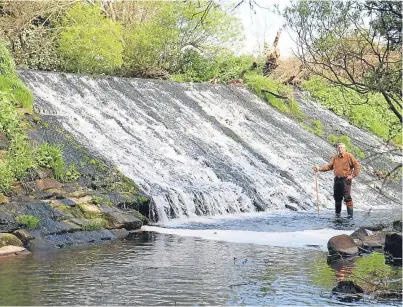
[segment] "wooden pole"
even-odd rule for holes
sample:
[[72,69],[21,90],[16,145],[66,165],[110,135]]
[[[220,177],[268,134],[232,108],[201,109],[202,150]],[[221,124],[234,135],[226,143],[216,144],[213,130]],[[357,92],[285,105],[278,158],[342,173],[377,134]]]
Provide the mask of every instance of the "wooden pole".
[[315,172],[315,182],[316,190],[317,202],[318,216],[319,214],[319,202],[318,187],[318,180],[317,176],[318,178],[317,172]]

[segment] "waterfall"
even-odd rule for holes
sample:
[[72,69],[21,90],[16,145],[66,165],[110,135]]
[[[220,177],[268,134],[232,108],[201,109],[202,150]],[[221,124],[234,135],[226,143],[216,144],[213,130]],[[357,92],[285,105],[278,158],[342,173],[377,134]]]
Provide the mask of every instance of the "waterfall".
[[[198,215],[213,215],[282,209],[290,205],[298,209],[315,208],[316,202],[312,165],[324,165],[335,152],[334,147],[306,130],[299,124],[276,110],[244,88],[207,84],[178,83],[167,81],[133,79],[114,77],[93,78],[89,76],[33,71],[21,71],[20,76],[34,93],[34,109],[43,116],[54,118],[86,148],[100,155],[117,167],[122,173],[135,181],[143,191],[152,197],[153,208],[162,224],[172,218],[192,217]],[[381,200],[385,206],[388,202],[362,182],[370,177],[364,172],[354,183],[353,194],[358,208],[368,208],[377,205]],[[332,173],[320,173],[319,188],[321,206],[332,208]]]

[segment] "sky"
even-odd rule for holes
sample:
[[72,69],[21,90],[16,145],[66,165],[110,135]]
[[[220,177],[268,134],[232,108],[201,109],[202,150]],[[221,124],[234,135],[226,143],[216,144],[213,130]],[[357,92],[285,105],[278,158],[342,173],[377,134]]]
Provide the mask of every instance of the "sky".
[[[234,12],[241,18],[245,31],[245,46],[241,53],[255,53],[262,50],[265,42],[270,46],[272,45],[277,32],[285,23],[285,21],[283,17],[274,13],[274,5],[277,4],[281,10],[282,9],[291,2],[288,0],[254,0],[260,6],[270,8],[268,9],[260,8],[255,5],[255,14],[249,5],[249,0],[245,0]],[[288,30],[284,29],[281,34],[278,46],[280,50],[280,58],[284,58],[292,56],[292,49],[296,49],[294,43]],[[235,1],[235,5],[241,1]]]

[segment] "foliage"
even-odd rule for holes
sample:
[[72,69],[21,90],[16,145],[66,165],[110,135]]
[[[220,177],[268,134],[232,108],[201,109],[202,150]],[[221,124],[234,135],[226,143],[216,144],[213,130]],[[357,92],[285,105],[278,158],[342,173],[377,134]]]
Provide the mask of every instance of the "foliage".
[[95,230],[99,230],[104,228],[107,226],[107,222],[105,219],[101,218],[94,218],[96,219],[89,220],[87,224],[83,225],[82,229],[88,231]]
[[8,164],[0,162],[0,193],[9,194],[12,190],[12,184],[14,180],[14,176]]
[[76,181],[80,178],[81,174],[77,171],[75,163],[68,166],[68,167],[64,172],[63,177],[63,181],[68,182],[72,182]]
[[42,25],[32,25],[32,24],[22,30],[21,29],[20,38],[13,40],[13,56],[18,63],[19,67],[41,70],[58,70],[60,67],[60,60],[57,48],[58,38],[54,28]]
[[14,136],[19,132],[20,132],[20,123],[18,115],[16,110],[12,103],[7,100],[6,101],[5,95],[0,94],[0,132],[3,132],[8,138],[12,138]]
[[393,115],[402,123],[402,93],[401,89],[402,77],[401,31],[402,5],[400,1],[389,2],[379,1],[362,2],[358,1],[323,1],[301,0],[290,4],[283,13],[289,27],[296,32],[298,47],[298,55],[307,70],[326,79],[332,83],[355,91],[361,94],[380,93],[385,101],[385,108],[390,109]]
[[37,149],[35,157],[39,167],[40,166],[52,169],[54,175],[56,179],[63,179],[64,171],[64,162],[62,154],[63,153],[62,149],[58,146],[54,146],[47,143],[44,143]]
[[[143,22],[131,25],[125,33],[125,61],[124,75],[145,75],[151,71],[166,71],[172,73],[182,72],[184,74],[188,73],[192,79],[204,80],[208,77],[201,77],[205,71],[211,76],[211,70],[208,62],[225,47],[231,46],[238,43],[242,39],[239,20],[217,7],[213,8],[201,25],[199,15],[201,3],[173,1],[173,2],[145,3],[139,5],[146,14],[143,18]],[[189,69],[189,64],[194,67]]]
[[[298,118],[302,117],[302,113],[299,109],[299,107],[294,99],[290,88],[270,78],[254,73],[246,73],[245,76],[244,81],[247,86],[260,97],[267,101],[274,107],[282,112]],[[271,92],[273,92],[282,96],[288,97],[288,99],[281,99],[276,97],[269,93],[263,92],[262,93],[262,89],[265,89]]]
[[350,89],[344,89],[339,86],[335,86],[319,77],[313,77],[309,80],[303,82],[303,88],[311,93],[312,97],[339,116],[345,116],[352,124],[371,132],[381,137],[385,140],[391,140],[397,144],[402,144],[402,131],[400,123],[391,110],[389,110],[386,102],[380,94],[370,94],[365,97]]
[[309,120],[310,126],[308,125],[304,125],[305,128],[309,131],[320,137],[324,136],[323,135],[323,128],[322,123],[318,120]]
[[16,73],[15,68],[15,64],[9,52],[4,45],[0,41],[0,96],[0,100],[7,100],[11,102],[18,107],[23,107],[32,112],[33,95],[24,84],[19,79]]
[[40,220],[36,217],[31,215],[21,215],[16,218],[16,222],[25,227],[32,230],[32,229],[36,229],[39,224]]
[[328,142],[331,144],[336,144],[339,142],[344,143],[346,146],[346,151],[350,152],[357,158],[363,159],[365,158],[365,154],[359,147],[355,146],[351,143],[351,141],[350,137],[344,135],[338,137],[332,134],[331,133],[328,137]]
[[59,49],[60,55],[63,60],[63,67],[68,71],[84,73],[103,73],[110,74],[118,70],[121,66],[123,62],[122,57],[123,52],[122,37],[122,30],[120,24],[105,17],[99,5],[94,6],[80,2],[75,5],[69,9],[62,22],[60,33]]
[[14,179],[19,180],[23,178],[28,170],[36,167],[37,165],[33,153],[32,146],[26,141],[26,136],[22,134],[18,134],[12,139],[10,147],[8,152],[6,156],[8,164],[8,167],[12,170]]

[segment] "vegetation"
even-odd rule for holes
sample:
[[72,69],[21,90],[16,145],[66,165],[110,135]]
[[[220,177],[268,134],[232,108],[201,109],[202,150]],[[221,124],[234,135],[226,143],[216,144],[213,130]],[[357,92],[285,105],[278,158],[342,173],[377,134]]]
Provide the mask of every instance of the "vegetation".
[[40,220],[37,217],[29,215],[21,215],[16,218],[16,222],[20,224],[22,226],[29,229],[36,229],[39,224]]
[[391,140],[396,144],[402,144],[402,133],[401,125],[398,119],[394,116],[392,111],[388,107],[386,102],[383,98],[381,94],[369,94],[366,98],[351,89],[344,89],[338,86],[334,86],[322,78],[318,77],[313,77],[308,80],[303,82],[303,88],[311,93],[312,97],[317,101],[339,116],[344,116],[351,123],[361,128],[371,132],[387,141]]
[[402,124],[402,93],[401,89],[402,77],[402,34],[402,2],[398,1],[389,2],[385,1],[323,1],[301,0],[290,4],[284,12],[288,27],[295,31],[298,45],[298,56],[307,70],[313,74],[319,76],[340,87],[353,90],[362,95],[379,94],[383,97],[386,107]]

